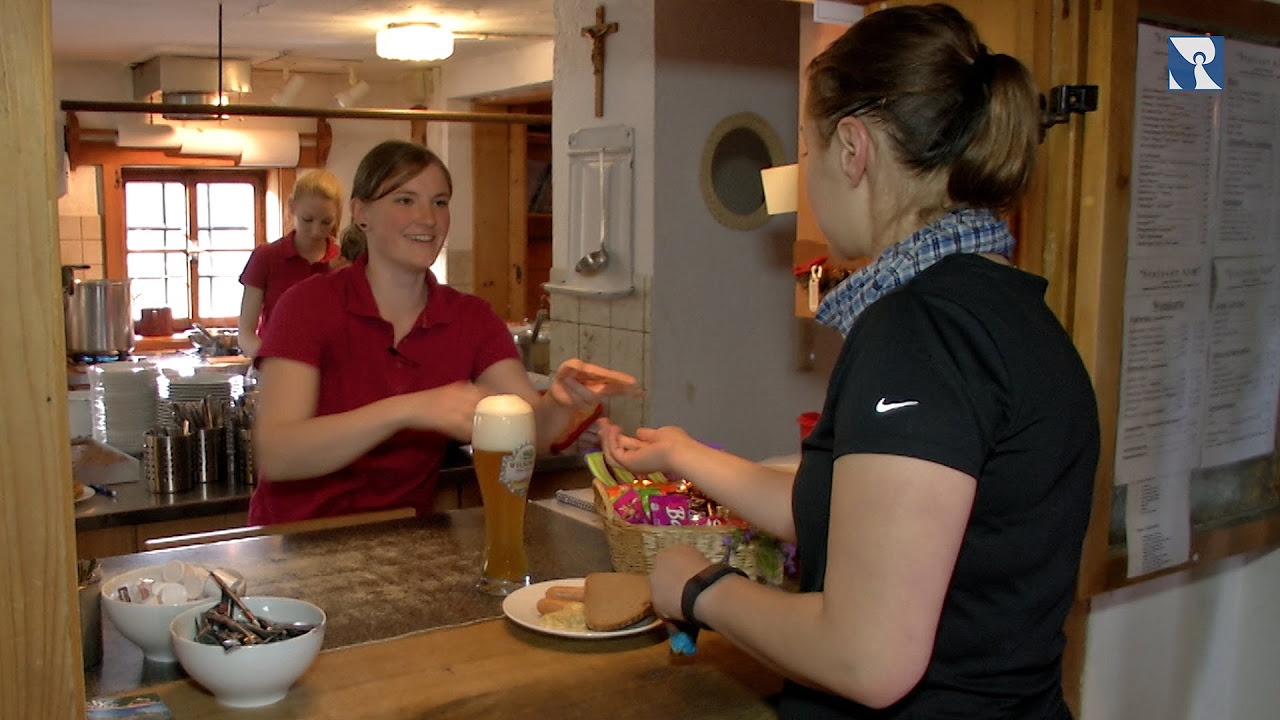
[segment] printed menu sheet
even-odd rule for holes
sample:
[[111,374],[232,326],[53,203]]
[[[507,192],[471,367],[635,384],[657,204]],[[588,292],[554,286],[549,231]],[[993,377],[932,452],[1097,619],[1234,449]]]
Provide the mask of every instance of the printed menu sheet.
[[1201,466],[1210,467],[1270,453],[1274,449],[1277,403],[1280,392],[1280,279],[1277,275],[1277,256],[1221,258],[1214,259],[1214,288],[1211,318],[1210,350],[1207,367],[1205,420]]
[[1120,484],[1147,480],[1172,473],[1189,473],[1200,464],[1200,439],[1203,416],[1206,336],[1209,317],[1210,274],[1197,254],[1163,259],[1148,257],[1130,258],[1127,270],[1125,309],[1125,342],[1123,350],[1115,468],[1115,483]]
[[1128,486],[1126,515],[1127,523],[1126,530],[1128,554],[1128,577],[1134,577],[1188,562],[1190,553],[1189,473],[1171,476],[1133,483]]
[[1189,536],[1189,483],[1192,472],[1274,452],[1280,391],[1280,151],[1280,49],[1226,39],[1224,43],[1225,87],[1219,92],[1168,90],[1169,36],[1188,34],[1142,23],[1139,27],[1124,331],[1114,482],[1128,487],[1127,519],[1131,576],[1186,562]]
[[1131,203],[1128,257],[1147,257],[1173,250],[1184,252],[1207,252],[1212,172],[1215,160],[1215,114],[1217,93],[1169,91],[1167,76],[1168,30],[1140,24],[1139,31],[1137,75],[1135,86],[1135,129],[1133,141]]

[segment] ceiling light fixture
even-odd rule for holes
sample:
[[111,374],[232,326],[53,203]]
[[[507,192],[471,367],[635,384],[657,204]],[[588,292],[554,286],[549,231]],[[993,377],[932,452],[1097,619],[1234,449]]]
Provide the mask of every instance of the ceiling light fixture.
[[454,34],[434,23],[420,22],[390,23],[387,28],[378,31],[376,37],[376,52],[381,58],[409,61],[423,61],[442,60],[452,55],[454,48]]

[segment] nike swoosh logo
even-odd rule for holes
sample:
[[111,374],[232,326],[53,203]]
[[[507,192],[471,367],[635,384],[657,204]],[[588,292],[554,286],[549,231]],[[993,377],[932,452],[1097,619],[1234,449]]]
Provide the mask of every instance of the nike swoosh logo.
[[876,404],[875,409],[877,413],[885,413],[900,408],[918,405],[918,401],[911,400],[896,402],[886,402],[886,398],[882,397]]

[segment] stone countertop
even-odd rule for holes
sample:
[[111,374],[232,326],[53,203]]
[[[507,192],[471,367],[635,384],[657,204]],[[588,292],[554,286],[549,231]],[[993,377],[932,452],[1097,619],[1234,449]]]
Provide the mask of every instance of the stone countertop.
[[[173,494],[152,494],[143,480],[112,484],[106,486],[117,493],[114,498],[99,494],[75,505],[75,530],[82,531],[246,511],[254,486],[217,484],[199,485],[189,491]],[[461,492],[462,486],[475,480],[469,456],[459,449],[454,449],[446,456],[445,465],[441,472],[440,493]],[[534,474],[585,468],[580,453],[573,451],[569,453],[537,457]],[[82,482],[93,483],[92,468],[83,471]]]
[[[324,646],[328,649],[357,645],[426,630],[500,617],[502,598],[481,595],[473,588],[480,569],[483,544],[483,514],[480,508],[469,508],[425,517],[287,535],[266,536],[119,556],[103,559],[103,582],[122,572],[177,559],[209,568],[230,567],[245,575],[249,595],[277,595],[304,599],[325,609],[329,619]],[[527,509],[525,535],[533,581],[584,576],[589,572],[611,569],[607,543],[601,530],[532,502]],[[185,677],[179,664],[145,661],[139,649],[121,636],[104,614],[102,621],[103,661],[85,671],[86,697],[114,694]]]

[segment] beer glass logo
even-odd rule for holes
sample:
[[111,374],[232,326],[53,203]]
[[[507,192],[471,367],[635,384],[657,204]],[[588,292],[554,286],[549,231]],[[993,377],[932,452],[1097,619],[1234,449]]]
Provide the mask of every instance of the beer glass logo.
[[1168,77],[1170,90],[1197,90],[1212,91],[1221,90],[1224,84],[1225,71],[1223,54],[1224,36],[1170,36],[1168,40]]
[[525,443],[512,450],[510,454],[503,458],[500,476],[501,481],[511,493],[522,497],[526,494],[534,467],[536,455],[536,447],[531,443]]

